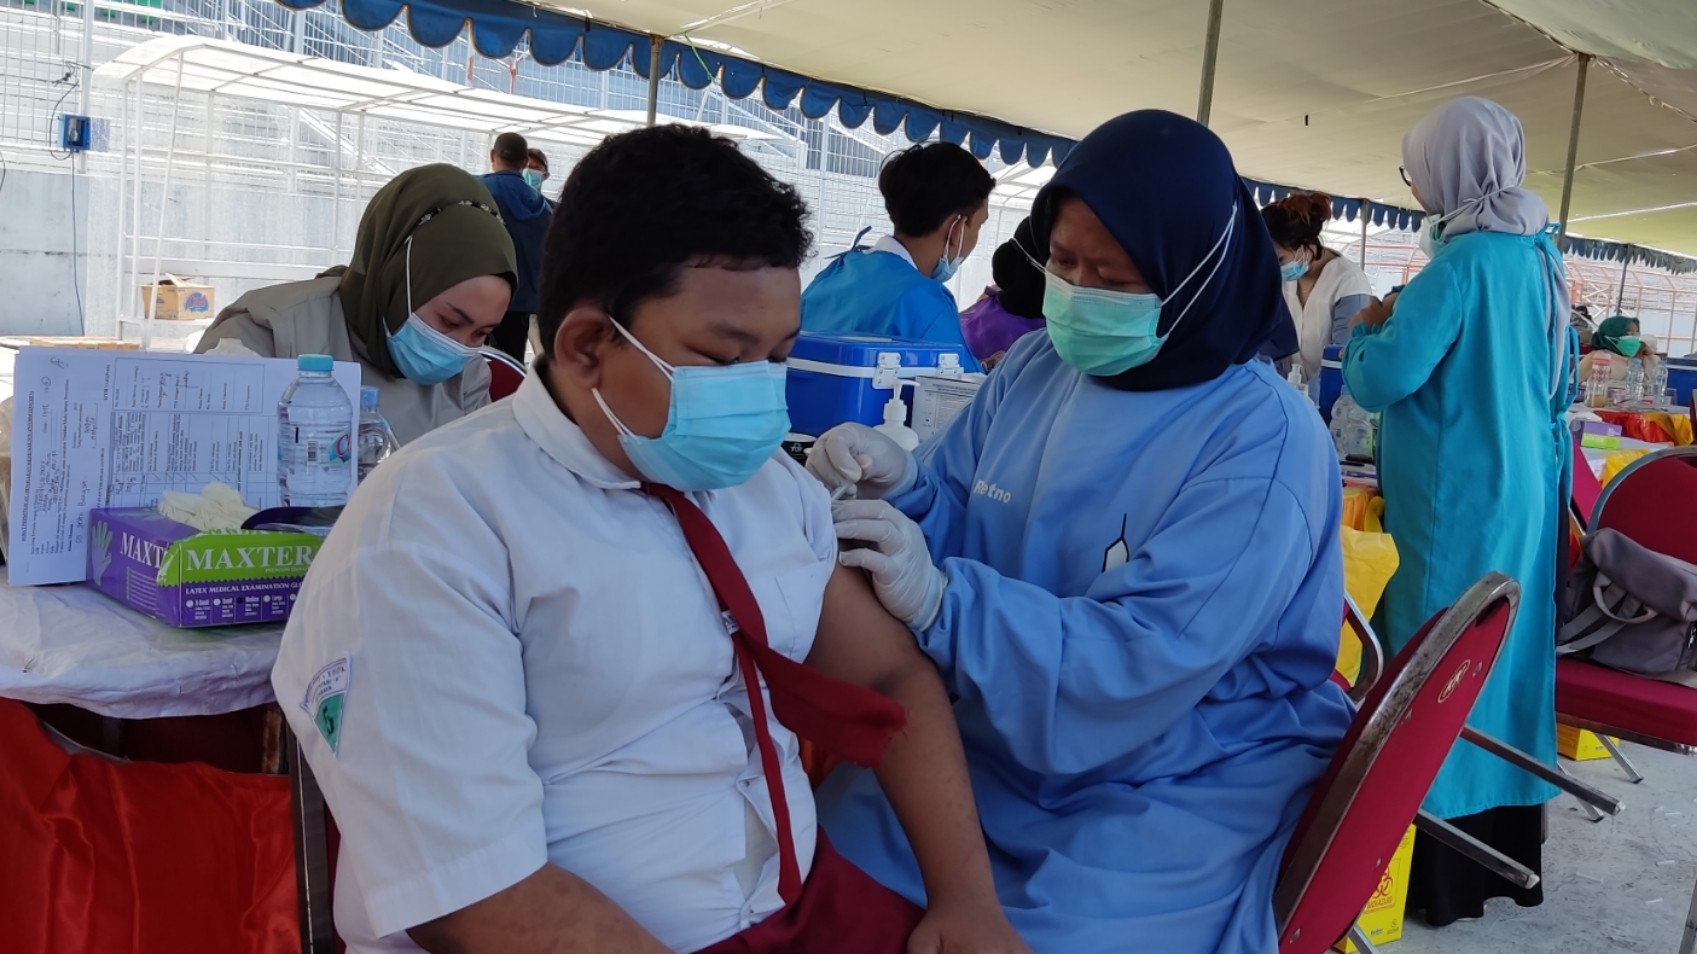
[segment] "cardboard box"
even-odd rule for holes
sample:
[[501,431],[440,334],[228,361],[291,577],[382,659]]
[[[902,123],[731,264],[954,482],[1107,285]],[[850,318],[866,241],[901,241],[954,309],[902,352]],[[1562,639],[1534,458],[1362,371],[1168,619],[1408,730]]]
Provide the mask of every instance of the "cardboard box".
[[[1357,921],[1357,925],[1373,945],[1378,946],[1400,939],[1403,932],[1415,835],[1415,829],[1411,824],[1382,873],[1380,882]],[[1358,949],[1345,938],[1334,945],[1335,950],[1353,954]]]
[[131,351],[140,349],[139,343],[109,338],[81,337],[25,337],[24,342],[27,346],[41,347],[89,349],[94,350],[122,350]]
[[284,621],[288,617],[302,581],[323,540],[313,535],[262,531],[203,532],[159,515],[154,508],[96,509],[90,515],[87,579],[96,588],[129,607],[174,626],[187,628]]
[[154,303],[153,317],[159,320],[186,320],[209,319],[215,316],[215,293],[212,286],[191,283],[172,275],[167,275],[156,284],[145,284],[141,286],[141,311],[138,317],[146,318],[148,314],[150,295]]
[[[1610,758],[1609,753],[1597,735],[1589,731],[1558,723],[1557,731],[1558,753],[1563,757],[1576,761],[1589,761]],[[1617,744],[1619,740],[1613,739]]]

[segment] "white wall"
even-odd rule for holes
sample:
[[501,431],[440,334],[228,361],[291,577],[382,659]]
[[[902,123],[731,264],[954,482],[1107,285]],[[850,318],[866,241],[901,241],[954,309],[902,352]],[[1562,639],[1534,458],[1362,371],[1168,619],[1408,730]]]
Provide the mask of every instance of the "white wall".
[[[87,255],[89,189],[87,178],[64,173],[20,169],[13,164],[0,185],[0,336],[21,335],[64,336],[82,334],[83,324],[76,291],[80,288],[86,300],[90,264]],[[110,326],[109,321],[95,322],[90,312],[91,333],[96,325]]]

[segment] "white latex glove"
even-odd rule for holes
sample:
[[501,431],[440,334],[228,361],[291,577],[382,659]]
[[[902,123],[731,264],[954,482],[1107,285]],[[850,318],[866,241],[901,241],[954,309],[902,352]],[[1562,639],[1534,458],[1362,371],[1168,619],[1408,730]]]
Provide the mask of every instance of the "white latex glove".
[[845,485],[854,486],[860,498],[881,499],[899,495],[912,487],[917,477],[917,463],[912,454],[872,428],[858,423],[848,423],[833,428],[817,440],[809,455],[807,469],[831,491]]
[[917,524],[888,503],[878,500],[842,500],[833,504],[833,516],[839,540],[866,542],[870,548],[842,550],[839,555],[841,565],[862,569],[870,574],[879,599],[890,613],[916,629],[928,628],[939,613],[947,578],[933,563],[923,533]]

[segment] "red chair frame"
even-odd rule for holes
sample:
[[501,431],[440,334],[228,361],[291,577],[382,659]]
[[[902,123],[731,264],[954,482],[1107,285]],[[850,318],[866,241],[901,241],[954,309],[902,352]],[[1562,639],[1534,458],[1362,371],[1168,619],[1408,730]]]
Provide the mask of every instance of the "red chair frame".
[[[1556,713],[1560,722],[1596,733],[1611,756],[1634,784],[1643,778],[1610,739],[1614,737],[1681,754],[1697,754],[1697,695],[1691,689],[1607,668],[1578,659],[1558,659],[1556,679]],[[1651,499],[1659,489],[1662,497],[1688,501],[1689,519],[1697,520],[1697,498],[1683,493],[1688,488],[1667,488],[1667,468],[1678,466],[1690,470],[1675,472],[1693,487],[1697,487],[1697,445],[1659,450],[1627,466],[1605,490],[1597,503],[1594,527],[1615,529],[1644,546],[1688,562],[1697,562],[1697,532],[1673,519]],[[1695,887],[1680,947],[1681,954],[1697,953],[1697,891]]]
[[517,391],[527,374],[527,368],[507,354],[492,350],[486,349],[481,352],[487,361],[491,375],[490,394],[491,401],[498,401],[510,396]]
[[[1320,954],[1345,935],[1379,883],[1383,871],[1455,741],[1496,660],[1518,606],[1519,584],[1500,574],[1491,574],[1476,584],[1454,606],[1429,622],[1392,661],[1384,679],[1373,685],[1310,802],[1290,846],[1273,900],[1281,954]],[[1419,720],[1409,718],[1417,704],[1424,714]]]

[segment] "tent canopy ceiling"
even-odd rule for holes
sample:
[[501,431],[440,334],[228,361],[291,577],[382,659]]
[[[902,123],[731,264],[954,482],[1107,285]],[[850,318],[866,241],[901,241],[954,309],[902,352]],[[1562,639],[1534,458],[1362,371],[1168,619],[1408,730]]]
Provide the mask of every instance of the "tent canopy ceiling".
[[[195,36],[163,36],[138,45],[96,69],[96,78],[121,84],[137,81],[164,92],[180,88],[184,91],[326,110],[494,135],[516,130],[539,142],[593,146],[610,135],[642,127],[647,119],[642,111],[597,109],[473,88],[398,69],[377,69]],[[700,124],[720,135],[741,139],[774,137],[739,126]]]
[[[1424,0],[1288,0],[1279,4],[1228,2],[1224,16],[1211,124],[1230,145],[1245,176],[1404,206],[1413,203],[1399,175],[1401,136],[1436,104],[1460,95],[1488,96],[1516,111],[1527,127],[1530,184],[1554,206],[1559,202],[1579,52],[1597,55],[1589,80],[1572,211],[1574,233],[1697,254],[1697,4],[1687,0]],[[1118,112],[1150,106],[1192,115],[1196,109],[1208,0],[696,0],[539,0],[538,5],[664,37],[710,41],[703,50],[730,48],[770,65],[843,86],[890,92],[937,108],[991,116],[1016,125],[1075,139]]]

